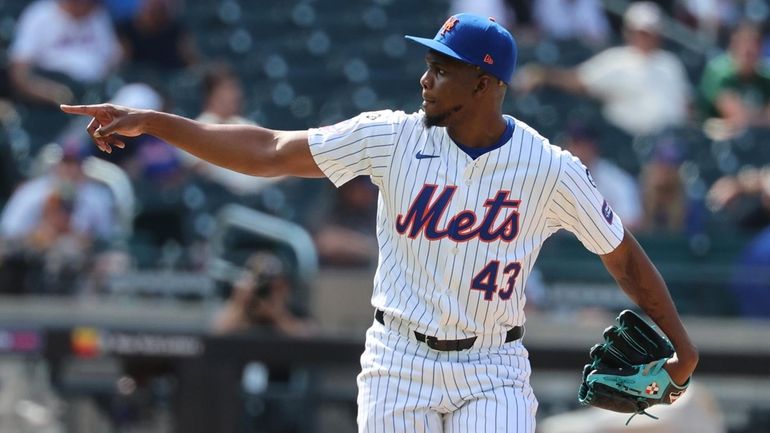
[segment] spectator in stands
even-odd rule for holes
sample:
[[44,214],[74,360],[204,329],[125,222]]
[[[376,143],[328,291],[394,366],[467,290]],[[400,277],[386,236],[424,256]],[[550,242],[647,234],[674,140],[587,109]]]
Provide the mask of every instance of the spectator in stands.
[[75,101],[88,102],[84,99],[88,94],[101,95],[101,85],[121,60],[122,54],[109,16],[97,0],[39,0],[30,4],[21,14],[8,55],[11,86],[15,96],[24,107],[25,114],[22,118],[22,127],[29,136],[30,146],[33,153],[49,142],[54,141],[57,133],[66,125],[67,119],[56,110],[59,104]]
[[114,22],[121,22],[133,18],[140,8],[142,0],[101,0],[110,14]]
[[291,308],[292,287],[290,278],[281,259],[272,253],[258,252],[247,258],[245,272],[234,285],[230,297],[213,322],[212,328],[215,333],[224,334],[240,332],[258,328],[268,329],[289,336],[304,336],[314,334],[314,326],[311,321],[302,317]]
[[241,80],[229,64],[225,63],[215,63],[208,68],[203,79],[204,103],[203,110],[196,120],[213,124],[254,124],[254,122],[242,116],[244,95]]
[[0,240],[5,246],[6,253],[0,273],[0,286],[3,290],[72,293],[93,252],[111,242],[114,232],[114,204],[112,195],[105,185],[89,179],[84,175],[81,165],[81,154],[75,149],[65,148],[61,159],[50,172],[26,182],[14,192],[0,216]]
[[[255,124],[252,121],[242,116],[242,112],[244,96],[241,80],[232,68],[227,63],[215,63],[208,67],[203,79],[204,103],[203,109],[196,120],[213,124]],[[228,192],[237,196],[256,194],[280,178],[272,179],[250,176],[220,167],[200,159],[186,152],[179,150],[182,160],[187,167],[205,180],[225,188]]]
[[[137,82],[122,85],[111,98],[111,102],[123,104],[134,108],[149,109],[155,109],[166,108],[164,97],[153,87],[145,83]],[[62,130],[57,133],[55,141],[59,143],[67,143],[67,146],[80,146],[81,151],[86,153],[93,152],[88,135],[84,130],[89,123],[89,119],[70,119],[68,123]],[[126,160],[130,159],[135,153],[136,149],[127,149],[127,152],[121,152],[121,154],[99,155],[100,158],[122,166]]]
[[644,164],[641,174],[641,186],[642,192],[643,214],[641,229],[645,231],[655,232],[682,233],[686,230],[690,208],[684,184],[679,174],[679,169],[684,160],[684,155],[679,143],[671,137],[665,137],[656,143],[652,156],[649,161]]
[[138,12],[130,19],[118,24],[118,32],[128,60],[135,66],[155,68],[165,70],[183,68],[197,63],[199,59],[199,52],[193,38],[176,15],[180,6],[177,0],[142,0]]
[[631,4],[624,14],[624,34],[628,45],[606,49],[573,69],[550,68],[539,65],[527,65],[517,74],[516,87],[525,94],[542,86],[554,86],[570,92],[590,95],[602,101],[604,115],[608,121],[632,135],[648,135],[658,133],[668,128],[684,125],[688,118],[690,90],[684,66],[675,55],[660,48],[661,42],[659,35],[662,23],[662,13],[656,4],[649,2],[636,2]]
[[730,288],[736,297],[738,312],[745,317],[770,319],[770,226],[759,233],[746,247],[742,252],[733,272]]
[[[155,188],[162,189],[168,182],[177,183],[173,179],[185,177],[180,173],[181,165],[177,153],[170,145],[152,136],[144,135],[127,139],[131,144],[124,155],[103,155],[101,156],[116,163],[126,170],[131,179],[137,184],[144,182],[157,182]],[[157,110],[162,109],[169,109],[167,98],[153,87],[145,83],[137,82],[124,85],[114,94],[110,101],[111,103],[128,106],[133,108]]]
[[[127,139],[128,146],[125,152],[98,155],[99,157],[117,165],[125,171],[133,186],[137,201],[141,204],[134,220],[135,241],[146,242],[150,248],[148,252],[154,247],[160,247],[169,240],[181,245],[187,242],[184,222],[189,218],[189,207],[185,205],[184,193],[189,184],[189,173],[182,163],[178,150],[156,137],[147,135]],[[116,91],[109,102],[141,109],[169,109],[168,100],[153,87],[145,83],[137,82],[126,84]],[[88,123],[88,119],[71,119],[70,123],[59,137],[60,142],[81,146],[82,152],[92,152],[87,133],[83,134],[83,129]]]
[[[728,51],[710,61],[705,68],[700,85],[703,113],[706,117],[723,119],[722,127],[730,133],[738,132],[747,127],[755,126],[766,127],[770,126],[770,70],[761,57],[762,33],[755,24],[743,23],[735,29],[731,36]],[[721,125],[712,123],[710,127]]]
[[[255,253],[247,259],[245,272],[234,285],[230,296],[211,324],[214,334],[229,334],[256,331],[270,332],[287,337],[305,337],[314,335],[317,331],[316,324],[291,309],[292,287],[284,262],[278,257],[270,252],[263,251]],[[304,423],[296,417],[296,409],[308,392],[308,373],[304,367],[284,364],[264,364],[258,361],[252,361],[245,365],[242,374],[241,389],[231,391],[228,387],[235,384],[226,382],[221,385],[225,387],[223,393],[225,401],[236,396],[264,409],[249,412],[248,424],[260,427],[256,431],[284,432],[289,433],[305,431],[298,427]],[[232,404],[244,404],[243,401],[232,401]],[[303,416],[312,417],[312,411]],[[280,390],[277,396],[274,388]],[[287,391],[292,392],[286,397]]]
[[0,96],[0,208],[5,203],[21,178],[18,165],[12,149],[11,140],[9,132],[13,124],[17,123],[19,119],[18,114],[10,101]]
[[[135,235],[148,243],[151,248],[159,249],[164,246],[187,245],[192,241],[186,223],[191,217],[191,207],[185,199],[185,193],[189,187],[190,173],[184,165],[179,151],[168,143],[154,136],[145,134],[126,139],[127,149],[131,148],[117,162],[126,172],[131,180],[138,200],[142,205],[134,221]],[[120,89],[111,99],[112,103],[145,109],[169,109],[168,100],[151,86],[143,83],[131,83]],[[107,155],[108,159],[116,160],[117,154]]]
[[739,14],[739,5],[735,2],[731,0],[684,0],[676,2],[676,16],[679,21],[694,29],[702,36],[704,36],[713,42],[717,42],[720,35],[725,29],[734,26]]
[[724,176],[714,183],[707,196],[710,207],[716,211],[723,212],[741,228],[750,231],[761,230],[742,251],[733,271],[729,287],[735,298],[738,313],[745,317],[770,318],[770,165],[759,168],[746,167],[736,175]]
[[592,128],[580,124],[573,124],[568,129],[568,135],[565,148],[581,160],[590,172],[597,188],[602,194],[610,205],[622,219],[625,227],[633,231],[639,228],[642,222],[642,208],[638,185],[633,177],[614,163],[601,157],[599,147],[597,134]]
[[723,176],[714,183],[708,192],[707,199],[710,208],[715,211],[723,213],[740,227],[745,230],[754,231],[770,226],[770,165],[760,168],[746,167],[736,175]]
[[540,0],[534,3],[534,18],[538,28],[547,38],[557,40],[574,40],[596,46],[605,44],[610,36],[610,27],[601,2],[597,0]]
[[61,103],[69,103],[76,100],[75,83],[92,84],[105,79],[121,59],[121,51],[109,16],[97,0],[38,0],[28,6],[21,15],[15,36],[9,52],[10,74],[14,87],[21,96],[40,102],[57,106]]
[[311,228],[321,261],[324,264],[340,266],[366,266],[375,264],[377,256],[377,242],[375,229],[377,194],[377,190],[368,179],[360,177],[339,188],[326,215],[319,217],[312,223],[315,227]]

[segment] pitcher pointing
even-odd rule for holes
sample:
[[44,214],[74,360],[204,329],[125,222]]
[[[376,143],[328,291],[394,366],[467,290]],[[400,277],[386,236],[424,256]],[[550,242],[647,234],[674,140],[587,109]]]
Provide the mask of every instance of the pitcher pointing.
[[537,402],[529,383],[530,366],[522,338],[524,331],[524,286],[544,240],[561,228],[572,231],[587,249],[600,256],[607,269],[631,299],[669,336],[676,352],[664,366],[675,383],[686,383],[699,358],[683,326],[663,280],[631,234],[597,191],[580,161],[549,142],[526,124],[502,112],[502,103],[516,63],[516,45],[510,33],[491,19],[462,13],[449,18],[433,39],[406,37],[428,48],[425,72],[421,78],[423,109],[415,113],[387,110],[364,113],[335,125],[301,131],[277,131],[255,126],[205,125],[175,115],[108,105],[62,106],[63,111],[94,117],[88,129],[101,151],[125,147],[119,136],[151,134],[208,161],[244,173],[260,176],[328,177],[337,187],[357,176],[366,175],[379,187],[377,234],[380,250],[372,297],[375,318],[367,336],[358,383],[358,423],[360,432],[534,432]]

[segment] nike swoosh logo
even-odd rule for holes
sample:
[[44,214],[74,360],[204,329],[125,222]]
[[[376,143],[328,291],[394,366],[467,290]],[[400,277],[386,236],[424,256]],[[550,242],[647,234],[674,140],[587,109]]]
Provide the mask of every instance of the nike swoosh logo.
[[437,158],[440,156],[438,155],[428,155],[424,154],[420,151],[418,151],[415,156],[418,160],[420,159]]

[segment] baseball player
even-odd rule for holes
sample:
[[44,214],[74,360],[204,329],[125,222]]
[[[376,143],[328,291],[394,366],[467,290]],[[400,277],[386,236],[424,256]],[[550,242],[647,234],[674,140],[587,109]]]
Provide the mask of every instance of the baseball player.
[[545,238],[562,228],[573,232],[587,249],[597,254],[621,287],[669,336],[677,353],[665,365],[675,383],[687,382],[699,358],[683,326],[663,280],[631,234],[596,189],[585,167],[568,153],[555,146],[523,122],[502,113],[502,102],[516,62],[516,44],[509,32],[491,19],[460,13],[449,18],[433,39],[407,37],[427,48],[425,72],[421,78],[423,109],[414,113],[388,110],[364,113],[335,125],[301,131],[277,131],[249,125],[205,125],[176,115],[109,105],[61,106],[65,112],[94,117],[87,129],[102,152],[125,147],[119,136],[155,135],[205,160],[244,173],[260,176],[328,177],[337,187],[357,176],[366,175],[379,187],[377,233],[380,251],[372,299],[375,317],[367,335],[358,382],[358,423],[360,432],[534,432],[537,402],[529,383],[530,367],[523,341],[525,283]]

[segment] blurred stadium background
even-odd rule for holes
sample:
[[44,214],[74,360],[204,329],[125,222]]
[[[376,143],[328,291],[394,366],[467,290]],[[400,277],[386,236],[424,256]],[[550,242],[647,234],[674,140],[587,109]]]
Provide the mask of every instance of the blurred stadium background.
[[[111,101],[163,109],[193,118],[208,110],[214,84],[229,83],[222,98],[232,104],[234,117],[276,129],[300,129],[337,122],[365,111],[383,109],[417,110],[421,101],[418,80],[424,69],[421,49],[407,45],[403,34],[432,35],[454,8],[500,9],[520,45],[519,65],[575,66],[607,48],[624,44],[622,24],[628,1],[579,1],[597,9],[607,24],[605,37],[555,37],[539,26],[537,1],[286,0],[282,1],[210,0],[52,0],[108,11],[122,49],[104,75],[86,81],[36,64],[31,56],[19,70],[22,14],[40,2],[0,0],[0,207],[3,211],[0,257],[0,432],[355,432],[355,381],[365,328],[373,321],[369,298],[377,245],[373,244],[376,192],[366,180],[335,191],[327,180],[230,180],[150,137],[133,140],[128,151],[97,156],[83,131],[84,124],[58,112],[54,103]],[[770,226],[770,121],[726,130],[698,109],[701,78],[708,61],[727,50],[730,32],[746,19],[762,30],[762,61],[770,61],[770,39],[765,36],[770,9],[766,1],[661,1],[663,46],[684,64],[693,106],[686,121],[652,134],[632,134],[606,121],[598,100],[545,87],[526,93],[512,90],[503,108],[558,144],[566,143],[576,131],[588,131],[603,156],[633,177],[643,215],[654,188],[645,169],[672,142],[675,183],[656,192],[662,195],[680,189],[666,205],[681,210],[677,222],[660,221],[659,215],[640,216],[634,232],[664,276],[701,353],[694,403],[668,419],[705,420],[714,430],[643,421],[635,431],[770,432],[770,254],[767,231]],[[527,341],[533,365],[533,379],[542,421],[577,409],[576,389],[588,349],[619,310],[631,306],[600,265],[572,236],[556,235],[545,244],[530,286]],[[72,179],[55,181],[44,199],[29,198],[12,213],[14,198],[30,182],[57,173],[69,162],[111,197],[106,214],[95,213],[84,227],[42,226],[46,215],[62,211],[66,222],[78,219]],[[760,185],[715,203],[712,196],[718,181]],[[542,424],[553,432],[582,431],[571,420]],[[43,85],[44,97],[30,98],[21,84]],[[564,14],[557,1],[547,1],[553,14]],[[762,106],[770,108],[770,83]],[[45,26],[32,32],[44,40]]]

